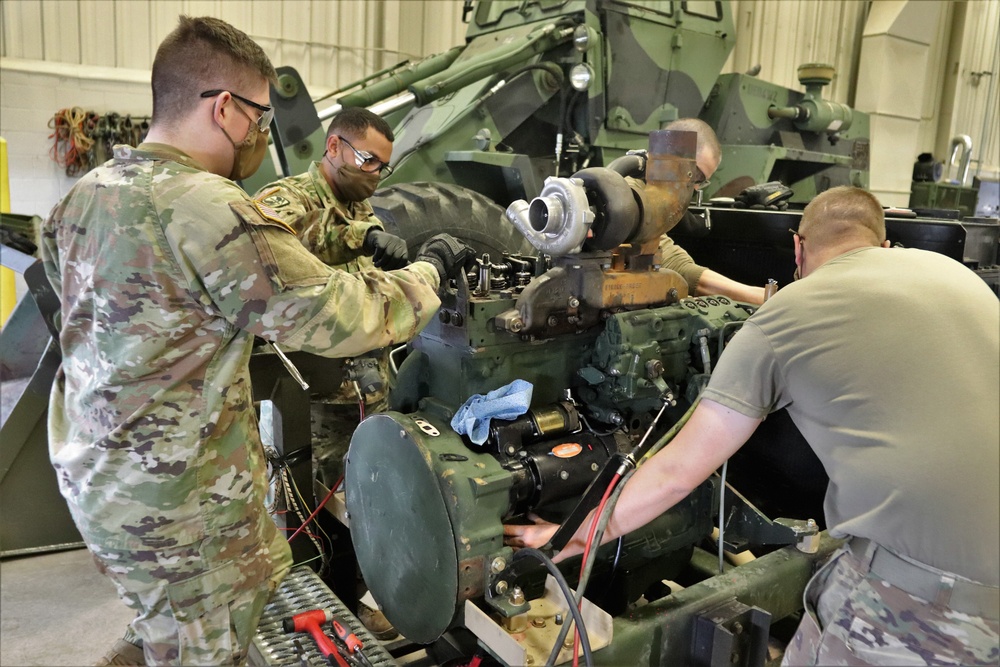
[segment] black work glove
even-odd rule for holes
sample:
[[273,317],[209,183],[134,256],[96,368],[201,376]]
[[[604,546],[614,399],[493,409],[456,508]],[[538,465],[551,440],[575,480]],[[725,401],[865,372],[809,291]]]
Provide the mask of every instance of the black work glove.
[[371,254],[375,266],[384,270],[391,270],[405,267],[409,263],[407,243],[396,235],[374,228],[367,232],[362,248],[363,252]]
[[734,208],[740,208],[783,210],[787,208],[787,201],[793,194],[792,190],[778,181],[774,181],[766,183],[750,186],[738,194],[735,199]]
[[442,285],[450,278],[456,276],[459,271],[471,268],[476,259],[475,251],[472,247],[460,240],[446,233],[441,233],[430,238],[424,243],[417,254],[416,261],[425,261],[430,263],[437,269]]

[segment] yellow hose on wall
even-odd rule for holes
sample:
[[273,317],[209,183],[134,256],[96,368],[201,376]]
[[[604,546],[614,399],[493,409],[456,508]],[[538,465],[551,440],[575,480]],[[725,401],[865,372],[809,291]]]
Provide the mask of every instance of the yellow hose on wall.
[[[5,324],[15,305],[16,301],[15,272],[7,267],[0,267],[0,328]],[[0,213],[10,213],[10,196],[8,166],[7,147],[6,140],[0,137]]]

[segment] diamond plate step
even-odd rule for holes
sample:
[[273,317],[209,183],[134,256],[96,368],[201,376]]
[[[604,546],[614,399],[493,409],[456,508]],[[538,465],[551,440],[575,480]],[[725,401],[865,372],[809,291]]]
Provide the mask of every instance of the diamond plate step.
[[[309,567],[304,565],[295,568],[288,574],[265,608],[250,649],[248,663],[254,667],[301,667],[303,664],[292,642],[297,639],[304,650],[306,661],[312,667],[324,667],[328,665],[308,633],[285,633],[282,626],[283,619],[311,609],[328,609],[355,633],[364,645],[364,653],[375,667],[392,667],[398,664],[376,638],[372,636],[360,621]],[[332,631],[327,624],[324,628],[332,638]]]

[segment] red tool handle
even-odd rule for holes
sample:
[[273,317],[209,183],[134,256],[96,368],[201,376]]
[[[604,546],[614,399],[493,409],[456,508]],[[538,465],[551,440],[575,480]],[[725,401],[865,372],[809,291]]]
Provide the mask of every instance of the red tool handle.
[[309,631],[322,654],[329,659],[331,655],[340,655],[334,642],[318,628],[310,628]]
[[344,659],[340,654],[339,650],[335,649],[328,657],[327,655],[328,662],[332,665],[336,664],[339,667],[352,667]]
[[345,626],[336,618],[332,618],[331,623],[334,633],[347,647],[351,653],[359,652],[363,649],[363,645],[359,638]]

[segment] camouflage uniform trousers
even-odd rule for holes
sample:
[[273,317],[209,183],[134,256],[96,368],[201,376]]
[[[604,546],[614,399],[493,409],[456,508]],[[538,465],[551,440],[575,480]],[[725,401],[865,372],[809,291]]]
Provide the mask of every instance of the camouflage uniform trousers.
[[[328,400],[326,401],[314,401],[311,406],[311,423],[313,438],[313,460],[317,478],[328,487],[335,483],[344,472],[344,460],[350,444],[352,435],[360,422],[359,404]],[[389,404],[384,394],[365,404],[365,416],[387,410]]]
[[253,552],[230,558],[224,555],[226,540],[215,536],[193,545],[149,551],[124,551],[91,547],[98,569],[113,581],[122,600],[137,613],[124,638],[143,647],[146,665],[243,665],[266,602],[292,566],[292,557],[286,538],[270,526],[265,531],[266,538]]
[[811,579],[804,592],[805,612],[799,628],[786,649],[782,665],[796,667],[802,665],[997,665],[1000,659],[999,625],[996,612],[989,618],[955,611],[912,595],[869,572],[867,563],[855,556],[845,544]]

